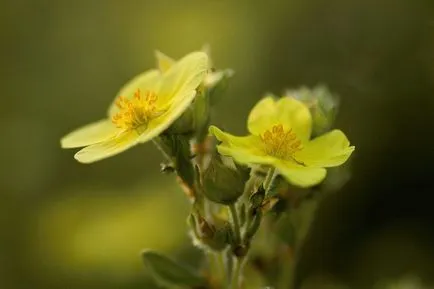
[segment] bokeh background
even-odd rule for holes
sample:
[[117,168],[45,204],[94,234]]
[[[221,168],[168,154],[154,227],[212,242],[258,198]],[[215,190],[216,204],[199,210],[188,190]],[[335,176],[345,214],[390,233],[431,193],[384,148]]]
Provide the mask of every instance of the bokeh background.
[[121,85],[133,76],[155,65],[154,48],[177,58],[209,42],[216,67],[230,67],[236,71],[226,95],[215,109],[215,122],[237,133],[245,133],[245,119],[251,107],[267,91],[279,93],[289,88],[322,83],[341,96],[341,109],[336,126],[345,131],[357,149],[352,158],[352,179],[341,191],[327,198],[321,207],[311,235],[305,248],[297,278],[307,287],[320,288],[327,283],[347,284],[353,288],[369,288],[385,279],[409,275],[418,276],[423,282],[434,283],[434,188],[432,183],[434,159],[434,2],[430,0],[300,0],[272,1],[186,0],[182,1],[46,0],[0,0],[0,98],[0,289],[124,288],[155,288],[140,261],[139,252],[145,248],[154,248],[195,265],[200,253],[191,246],[185,232],[188,204],[173,178],[159,173],[159,163],[163,159],[150,144],[140,145],[118,156],[90,165],[79,164],[73,158],[74,151],[60,150],[59,138],[76,127],[101,118]]

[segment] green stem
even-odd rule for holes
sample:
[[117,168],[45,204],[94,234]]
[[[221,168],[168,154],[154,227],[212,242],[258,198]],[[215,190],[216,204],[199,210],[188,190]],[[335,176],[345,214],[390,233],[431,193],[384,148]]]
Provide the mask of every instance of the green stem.
[[[238,289],[239,287],[239,282],[242,272],[242,265],[243,259],[236,256],[233,256],[232,272],[231,277],[231,284],[230,288],[233,289]],[[235,244],[237,245],[241,244],[241,229],[237,210],[235,204],[230,204],[229,207],[232,219],[234,232]]]
[[276,169],[273,167],[271,167],[268,172],[266,177],[263,183],[264,189],[265,189],[267,193],[271,187],[271,185],[276,176]]
[[239,283],[241,275],[242,264],[243,260],[235,257],[234,256],[233,261],[234,259],[232,272],[231,279],[231,284],[230,288],[233,289],[238,289],[239,287]]
[[215,255],[215,257],[217,265],[219,277],[219,279],[222,283],[222,287],[226,287],[228,281],[226,276],[227,276],[225,264],[224,259],[223,252],[216,252]]
[[240,244],[241,242],[241,231],[240,224],[236,207],[235,208],[235,204],[230,204],[229,207],[233,223],[234,235],[236,244]]

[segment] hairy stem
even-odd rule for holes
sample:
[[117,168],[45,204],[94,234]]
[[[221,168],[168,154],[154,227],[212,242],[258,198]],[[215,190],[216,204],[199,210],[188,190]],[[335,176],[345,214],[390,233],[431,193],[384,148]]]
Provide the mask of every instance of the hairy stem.
[[241,242],[241,231],[240,224],[236,207],[235,208],[235,204],[230,204],[229,207],[232,219],[233,224],[234,234],[236,244],[240,244]]
[[[242,271],[242,258],[240,258],[234,255],[233,258],[232,269],[231,280],[231,284],[230,288],[233,289],[238,289],[239,287],[239,280],[241,279]],[[233,226],[234,232],[234,240],[236,245],[240,245],[242,240],[241,239],[241,229],[237,210],[235,204],[230,204],[229,207],[232,219]]]
[[234,257],[233,268],[231,278],[231,284],[230,289],[239,289],[239,283],[242,272],[242,264],[243,260],[238,258]]
[[263,183],[264,189],[265,189],[267,193],[271,187],[272,182],[273,182],[276,176],[276,169],[273,167],[271,167],[268,171],[268,172],[265,179]]
[[225,265],[223,252],[216,252],[215,254],[215,258],[218,270],[219,278],[219,279],[222,283],[222,287],[225,288],[228,282],[226,275],[227,276],[228,276],[226,272],[226,267]]

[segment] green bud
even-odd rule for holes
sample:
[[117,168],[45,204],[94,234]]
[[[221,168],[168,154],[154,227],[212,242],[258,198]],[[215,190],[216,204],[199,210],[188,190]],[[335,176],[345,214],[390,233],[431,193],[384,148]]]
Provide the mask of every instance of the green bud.
[[212,249],[216,251],[220,251],[226,248],[228,244],[228,233],[227,228],[225,225],[224,227],[217,229],[212,240],[208,240],[207,245]]
[[215,225],[208,223],[204,218],[200,217],[199,220],[199,241],[206,247],[215,251],[221,251],[227,247],[231,232],[228,230],[231,230],[230,226],[225,224],[222,226],[218,227]]
[[218,71],[214,72],[211,72],[206,78],[204,82],[204,87],[208,90],[209,100],[210,105],[214,105],[218,102],[219,98],[219,97],[227,88],[229,81],[229,79],[233,76],[234,72],[232,69],[227,69]]
[[205,197],[214,202],[221,204],[227,205],[235,203],[239,197],[243,194],[245,182],[247,181],[243,173],[236,169],[225,165],[219,155],[215,154],[211,159],[208,166],[203,173],[202,184]]
[[190,145],[188,137],[182,135],[178,135],[172,134],[167,133],[159,136],[157,141],[163,151],[172,158],[174,167],[178,175],[186,185],[190,188],[194,187],[195,179],[195,174],[193,165],[191,161],[191,156]]
[[332,126],[336,116],[339,104],[339,99],[336,95],[332,94],[326,86],[322,85],[318,85],[312,89],[306,88],[308,87],[303,87],[297,90],[288,91],[286,94],[287,96],[296,98],[306,104],[309,108],[312,115],[313,127],[313,135],[319,135],[329,130]]
[[194,123],[194,109],[190,105],[177,120],[175,120],[173,124],[168,128],[168,132],[171,134],[178,134],[189,135],[193,133],[195,128]]
[[228,158],[226,158],[230,161],[225,162],[228,166],[232,166],[236,168],[237,172],[238,170],[240,174],[243,179],[247,181],[246,182],[251,178],[250,174],[251,172],[251,168],[247,166],[239,164],[233,161],[232,159]]
[[199,236],[204,239],[213,239],[215,234],[216,230],[215,226],[206,221],[206,219],[200,216],[198,224]]
[[196,141],[200,143],[204,141],[208,134],[208,129],[210,122],[210,107],[209,100],[207,96],[208,92],[206,90],[202,90],[196,97],[193,106],[193,112],[194,126]]
[[197,212],[192,212],[189,216],[187,220],[188,224],[191,229],[193,240],[196,245],[202,248],[210,249],[216,251],[220,251],[226,248],[231,238],[232,231],[230,224],[227,222],[217,222],[214,224],[208,221]]
[[251,206],[255,209],[260,207],[265,197],[265,190],[262,184],[250,197],[249,200]]

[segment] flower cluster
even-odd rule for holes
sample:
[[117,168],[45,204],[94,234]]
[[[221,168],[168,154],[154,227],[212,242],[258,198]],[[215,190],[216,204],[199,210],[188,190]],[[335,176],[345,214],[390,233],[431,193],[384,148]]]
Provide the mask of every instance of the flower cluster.
[[[243,269],[250,260],[258,260],[265,264],[261,267],[262,285],[286,288],[294,281],[286,277],[286,268],[295,268],[294,257],[311,221],[314,210],[307,211],[301,204],[307,200],[306,195],[316,195],[308,200],[316,204],[324,193],[317,194],[319,185],[326,182],[327,168],[339,166],[346,162],[355,149],[341,130],[331,129],[337,106],[336,98],[325,88],[291,90],[281,97],[267,95],[254,106],[247,119],[248,136],[235,136],[212,125],[211,110],[233,74],[232,69],[215,70],[208,52],[198,51],[189,54],[176,61],[157,50],[157,68],[139,74],[122,87],[109,108],[105,118],[73,131],[61,139],[61,147],[66,148],[83,148],[75,154],[75,159],[82,163],[92,163],[118,154],[137,144],[152,141],[168,160],[162,167],[162,172],[175,173],[182,187],[192,203],[188,224],[194,243],[204,250],[209,259],[209,266],[202,271],[205,275],[195,273],[161,254],[147,250],[143,252],[143,260],[159,281],[163,280],[165,285],[192,288],[239,288],[243,282]],[[250,250],[255,245],[254,238],[266,237],[267,249]],[[262,251],[274,254],[273,264],[268,264]],[[281,270],[282,280],[275,282],[276,270],[275,261]],[[295,254],[282,255],[282,247]],[[277,241],[279,235],[296,237],[287,238]],[[304,215],[301,223],[297,215]]]

